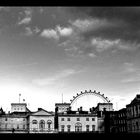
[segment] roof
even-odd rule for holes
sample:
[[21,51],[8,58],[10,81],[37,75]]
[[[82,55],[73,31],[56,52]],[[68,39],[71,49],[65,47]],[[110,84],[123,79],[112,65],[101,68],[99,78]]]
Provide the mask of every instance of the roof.
[[58,114],[58,117],[96,117],[98,115],[96,114]]
[[98,105],[112,105],[114,103],[98,103]]
[[[50,112],[45,110],[45,109],[40,108],[39,107],[37,111],[31,113],[30,115],[32,116],[36,115],[34,116],[47,115],[54,115],[54,112],[50,111]],[[42,114],[39,114],[39,112],[40,112],[43,111]],[[44,113],[43,114],[43,112],[44,112]]]
[[137,94],[135,98],[132,100],[130,104],[126,105],[126,107],[137,104],[140,104],[140,94]]
[[21,117],[28,117],[26,116],[30,114],[27,112],[13,112],[11,113],[10,113],[2,115],[4,117],[12,117],[10,118],[16,117],[20,118]]
[[26,108],[27,112],[31,112],[27,107]]
[[55,103],[55,105],[70,105],[70,103]]
[[28,105],[25,103],[11,103],[11,105]]

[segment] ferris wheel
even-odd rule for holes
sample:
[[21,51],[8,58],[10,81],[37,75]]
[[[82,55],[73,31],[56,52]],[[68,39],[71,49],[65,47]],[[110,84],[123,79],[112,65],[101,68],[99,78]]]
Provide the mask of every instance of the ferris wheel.
[[77,95],[72,97],[74,98],[70,100],[70,103],[72,107],[78,99],[84,96],[86,96],[91,95],[96,96],[103,100],[104,103],[110,103],[110,99],[109,101],[108,97],[105,97],[104,94],[100,94],[100,92],[96,92],[96,90],[92,91],[92,90],[87,91],[86,89],[84,92],[80,91],[82,92],[75,94]]

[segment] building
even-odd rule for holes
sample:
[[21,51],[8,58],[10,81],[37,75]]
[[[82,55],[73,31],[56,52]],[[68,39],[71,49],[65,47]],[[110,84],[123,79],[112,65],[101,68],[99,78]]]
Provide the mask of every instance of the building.
[[37,111],[32,113],[28,116],[28,117],[29,122],[28,120],[29,131],[31,133],[50,133],[54,132],[54,114],[53,112],[49,112],[41,108],[37,108],[39,109]]
[[107,111],[109,112],[105,111],[104,114],[105,118],[104,119],[105,129],[105,133],[127,133],[127,119],[126,108],[122,108],[124,109],[121,109],[117,111]]
[[140,94],[136,95],[136,97],[132,100],[130,104],[126,105],[127,115],[127,129],[129,133],[140,133],[140,95],[138,95]]
[[83,111],[81,107],[80,109],[77,110],[79,111],[72,111],[70,110],[62,113],[58,113],[58,132],[70,132],[68,133],[73,132],[97,132],[98,130],[98,121],[97,114],[95,113],[93,113],[89,111]]
[[23,103],[18,103],[14,104],[11,104],[11,113],[9,112],[6,114],[7,113],[1,114],[0,119],[0,133],[13,133],[11,132],[20,133],[27,133],[28,131],[28,127],[27,125],[28,121],[27,116],[31,113],[29,109],[27,107],[25,103],[23,106]]
[[58,108],[58,113],[60,113],[64,112],[68,110],[70,106],[70,103],[56,103],[55,106],[56,107]]
[[[84,94],[82,91],[80,95],[78,94],[72,101],[71,99],[71,103],[56,103],[55,106],[55,112],[50,112],[44,109],[40,108],[38,108],[38,110],[34,112],[32,112],[27,108],[27,104],[25,103],[12,103],[11,106],[11,112],[5,113],[1,107],[0,111],[0,132],[3,133],[56,133],[56,132],[60,133],[64,132],[68,133],[73,132],[82,132],[101,133],[105,132],[106,128],[106,123],[111,124],[106,121],[107,115],[103,113],[106,112],[113,112],[113,104],[105,97],[99,93],[89,91],[89,92],[85,91]],[[83,96],[83,94],[86,95],[91,94],[95,94],[100,97],[105,101],[108,103],[98,103],[96,107],[93,107],[86,111],[83,110],[81,106],[78,110],[71,110],[71,106],[74,101],[76,101],[76,98]]]
[[12,103],[11,106],[11,112],[27,112],[28,111],[27,104],[25,103]]
[[113,111],[113,104],[111,103],[98,103],[97,106],[97,110],[100,111],[105,111],[103,110],[109,111]]

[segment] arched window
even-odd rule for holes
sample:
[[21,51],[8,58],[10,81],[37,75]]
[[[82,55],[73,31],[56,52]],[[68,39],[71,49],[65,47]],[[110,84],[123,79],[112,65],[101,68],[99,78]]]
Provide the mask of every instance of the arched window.
[[37,124],[37,120],[33,120],[32,123],[33,124]]
[[39,128],[42,130],[46,129],[45,128],[45,121],[44,120],[40,120],[39,124]]
[[78,132],[82,131],[82,124],[80,123],[76,123],[75,126],[75,131]]

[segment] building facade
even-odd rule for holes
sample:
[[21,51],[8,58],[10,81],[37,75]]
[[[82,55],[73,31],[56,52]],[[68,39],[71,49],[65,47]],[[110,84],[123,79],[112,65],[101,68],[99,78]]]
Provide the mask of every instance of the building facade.
[[140,95],[136,95],[136,96],[132,101],[130,104],[126,105],[127,115],[127,129],[129,133],[140,133]]
[[108,111],[110,112],[105,111],[104,113],[105,119],[104,118],[105,128],[105,132],[108,133],[127,133],[127,119],[126,112],[126,108],[122,108],[124,109],[121,109],[117,111]]
[[[9,111],[6,115],[6,113],[2,113],[0,116],[0,133],[27,133],[28,131],[28,124],[27,126],[28,120],[28,116],[31,112],[30,111],[26,106],[26,104],[23,105],[22,103],[17,103],[15,104],[11,104],[11,114]],[[21,112],[21,108],[23,109]]]
[[50,133],[54,132],[54,114],[53,112],[49,112],[41,108],[38,108],[38,111],[31,113],[28,117],[28,123],[29,129],[29,133]]
[[58,125],[59,123],[58,127],[59,125],[58,130],[60,132],[97,132],[98,130],[98,122],[97,115],[93,114],[79,114],[79,112],[76,112],[76,114],[69,114],[65,113],[63,114],[59,114],[58,119]]

